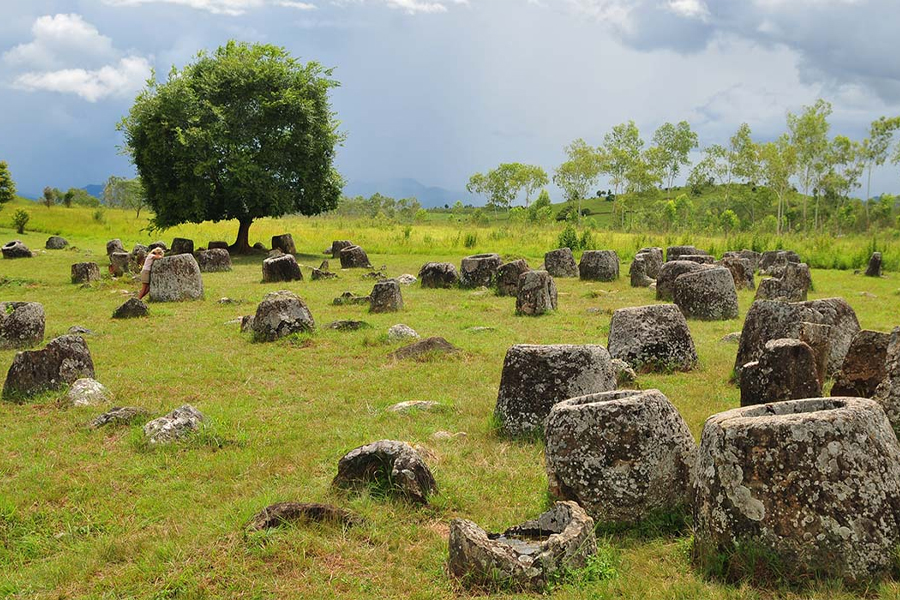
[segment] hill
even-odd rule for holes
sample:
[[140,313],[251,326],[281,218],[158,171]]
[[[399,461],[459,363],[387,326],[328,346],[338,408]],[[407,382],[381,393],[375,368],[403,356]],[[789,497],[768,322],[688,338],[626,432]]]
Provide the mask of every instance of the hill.
[[427,186],[415,179],[407,178],[400,178],[373,182],[364,182],[356,181],[348,183],[344,190],[344,194],[351,197],[360,195],[366,197],[377,193],[398,199],[415,197],[422,206],[427,208],[442,207],[446,205],[453,205],[458,199],[468,204],[473,203],[471,195],[464,191],[456,191],[434,186]]

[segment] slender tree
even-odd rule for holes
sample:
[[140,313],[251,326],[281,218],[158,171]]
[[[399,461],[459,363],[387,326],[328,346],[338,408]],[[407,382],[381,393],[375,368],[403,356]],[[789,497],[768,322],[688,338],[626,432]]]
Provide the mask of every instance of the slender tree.
[[760,147],[760,154],[761,174],[766,184],[775,195],[778,201],[777,210],[777,234],[781,235],[783,231],[783,222],[785,217],[787,196],[791,191],[791,179],[797,171],[797,150],[786,133],[774,142],[766,143]]
[[581,217],[582,207],[582,201],[596,185],[600,175],[603,163],[603,158],[601,152],[586,143],[583,139],[578,138],[565,148],[567,159],[555,169],[553,182],[563,190],[567,201],[578,203],[578,216]]
[[640,136],[639,130],[633,121],[614,126],[604,137],[602,148],[602,173],[608,175],[616,197],[627,184],[627,173],[634,169],[634,164],[640,159],[644,143]]
[[675,178],[679,175],[681,168],[690,165],[690,152],[698,146],[698,135],[691,130],[690,124],[686,121],[682,121],[675,125],[667,122],[658,128],[654,134],[653,139],[654,146],[658,148],[657,160],[667,183],[668,197],[670,197]]
[[868,136],[862,143],[861,152],[866,175],[866,199],[864,204],[867,228],[869,224],[869,206],[871,195],[871,178],[874,168],[883,165],[887,159],[890,145],[896,129],[900,128],[900,117],[888,118],[883,116],[871,123]]
[[804,106],[800,115],[789,113],[787,118],[790,140],[796,149],[797,169],[803,195],[802,199],[804,227],[807,223],[807,201],[811,187],[822,176],[823,158],[829,144],[828,135],[830,127],[828,117],[833,113],[831,104],[819,98],[813,106]]

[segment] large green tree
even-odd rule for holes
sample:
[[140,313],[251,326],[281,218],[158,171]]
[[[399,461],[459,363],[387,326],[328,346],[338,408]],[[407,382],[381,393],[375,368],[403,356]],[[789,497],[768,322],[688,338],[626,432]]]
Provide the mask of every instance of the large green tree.
[[871,177],[873,169],[884,164],[888,156],[888,151],[896,129],[900,128],[900,117],[888,118],[883,116],[871,123],[869,135],[862,143],[861,151],[866,173],[866,199],[865,204],[866,224],[869,225],[869,207],[871,188]]
[[16,187],[9,170],[7,162],[3,161],[0,161],[0,209],[2,205],[12,200],[16,197]]
[[641,138],[639,130],[633,121],[614,126],[604,137],[604,141],[602,145],[602,163],[601,172],[607,175],[617,197],[628,182],[628,173],[634,169],[634,165],[640,160],[644,142]]
[[798,171],[798,152],[786,133],[773,142],[769,142],[759,147],[761,175],[766,185],[777,198],[777,234],[782,235],[787,208],[787,199],[792,190],[791,179]]
[[125,146],[137,168],[154,215],[154,225],[163,228],[181,223],[237,219],[240,227],[232,251],[250,252],[249,229],[254,219],[293,213],[313,215],[336,207],[343,183],[333,164],[336,147],[343,139],[329,101],[329,91],[339,85],[332,77],[332,71],[314,62],[303,64],[278,46],[230,42],[211,54],[201,52],[192,63],[180,70],[173,69],[164,83],[151,80],[137,98],[128,116],[119,124],[125,138]]

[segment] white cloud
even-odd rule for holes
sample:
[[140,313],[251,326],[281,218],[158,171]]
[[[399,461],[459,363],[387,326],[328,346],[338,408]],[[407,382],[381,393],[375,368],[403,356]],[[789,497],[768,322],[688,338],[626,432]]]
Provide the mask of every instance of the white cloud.
[[683,17],[704,19],[709,16],[709,10],[703,0],[668,0],[668,9],[673,12]]
[[[108,5],[125,7],[152,4],[165,4],[178,5],[206,11],[215,14],[230,16],[240,16],[250,11],[268,6],[306,10],[313,10],[318,7],[315,3],[296,0],[102,0]],[[469,0],[331,0],[332,4],[340,5],[347,4],[379,4],[392,9],[404,11],[409,15],[447,12],[451,5],[467,5]]]
[[115,54],[111,39],[100,34],[96,27],[88,23],[78,14],[59,14],[39,17],[32,26],[33,41],[18,45],[3,54],[4,61],[11,65],[47,69],[58,68],[72,60],[106,60]]
[[14,76],[11,84],[14,89],[31,92],[40,91],[74,94],[90,102],[94,102],[109,97],[120,97],[139,91],[151,73],[151,64],[148,58],[132,54],[127,55],[115,49],[110,38],[101,34],[97,29],[77,14],[59,14],[39,17],[33,24],[32,31],[34,38],[31,42],[18,45],[3,54],[4,62],[25,71]]
[[14,88],[30,92],[43,91],[74,94],[90,102],[94,102],[109,97],[123,97],[135,92],[143,87],[144,83],[151,73],[151,64],[145,57],[129,56],[119,60],[116,65],[109,65],[93,70],[76,68],[39,72],[29,72],[18,76],[13,83]]

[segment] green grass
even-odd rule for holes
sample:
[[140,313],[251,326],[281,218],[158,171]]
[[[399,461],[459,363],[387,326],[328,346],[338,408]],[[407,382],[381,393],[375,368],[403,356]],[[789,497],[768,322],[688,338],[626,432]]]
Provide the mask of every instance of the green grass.
[[[366,295],[374,283],[357,273],[342,273],[340,280],[309,281],[286,284],[261,284],[261,256],[236,258],[234,272],[205,274],[206,301],[152,306],[150,318],[118,321],[109,317],[138,283],[107,280],[88,289],[69,284],[69,265],[86,259],[105,263],[105,240],[120,236],[126,245],[184,235],[203,245],[210,239],[233,239],[233,223],[188,225],[160,234],[141,233],[143,223],[120,211],[106,211],[107,224],[93,222],[90,210],[33,206],[29,231],[21,237],[6,227],[10,207],[0,212],[0,241],[19,238],[39,250],[49,234],[62,233],[77,249],[44,252],[32,259],[0,262],[0,299],[43,302],[47,317],[46,341],[79,324],[96,332],[88,340],[99,380],[115,394],[116,405],[140,405],[156,416],[189,402],[208,415],[210,427],[185,445],[146,449],[137,426],[90,431],[84,426],[100,409],[59,409],[54,396],[20,405],[0,402],[0,598],[456,598],[467,594],[445,575],[448,523],[455,517],[467,518],[496,531],[536,516],[548,503],[541,444],[499,439],[491,423],[505,350],[515,343],[605,343],[612,309],[655,302],[651,290],[630,288],[625,277],[610,284],[558,279],[560,312],[540,318],[516,317],[513,299],[470,291],[403,288],[405,311],[371,316],[362,306],[331,306],[331,300],[347,290]],[[649,534],[615,532],[602,540],[603,553],[589,569],[554,587],[554,598],[852,598],[855,593],[829,581],[804,590],[753,588],[750,583],[724,584],[707,578],[690,564],[689,531],[663,524]],[[251,242],[287,231],[293,234],[303,265],[317,266],[332,238],[362,242],[374,265],[387,265],[388,274],[414,273],[427,260],[459,262],[464,255],[489,250],[527,258],[534,267],[554,244],[558,229],[478,228],[478,244],[470,250],[453,241],[468,228],[437,224],[416,225],[407,239],[401,227],[379,228],[348,220],[287,218],[254,223]],[[427,446],[440,492],[428,507],[330,488],[338,459],[351,448],[385,437]],[[695,372],[639,376],[640,387],[661,389],[677,406],[697,439],[707,416],[739,405],[739,391],[728,383],[737,347],[718,340],[742,325],[736,321],[690,323],[701,361]],[[844,296],[856,310],[863,327],[886,331],[900,322],[900,276],[870,281],[846,271],[814,270],[815,297]],[[230,320],[253,311],[266,292],[290,288],[307,301],[319,327],[314,335],[267,344],[255,343]],[[242,527],[253,514],[270,503],[290,500],[334,503],[362,514],[367,524],[347,529],[326,525],[303,525],[246,537]],[[442,335],[465,352],[449,360],[395,362],[387,356],[399,346],[374,342],[391,325],[403,322],[425,336]],[[389,413],[383,409],[404,400],[438,400],[449,408],[438,412]],[[627,263],[628,250],[661,238],[598,233],[602,244],[613,243]],[[337,319],[363,319],[375,327],[369,330],[339,333],[323,326]],[[871,595],[900,598],[900,585],[886,582]],[[468,435],[438,442],[429,436],[440,429]],[[739,292],[742,318],[753,300],[751,292]],[[0,369],[5,373],[15,353],[0,350]],[[245,301],[235,306],[216,303],[222,296]],[[475,326],[495,327],[493,331],[471,332]]]

